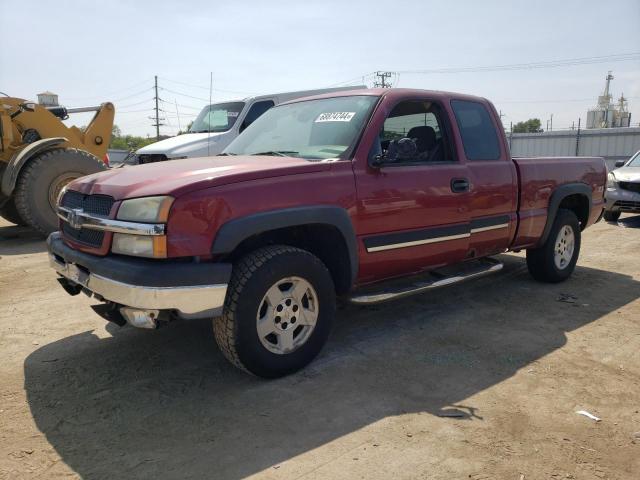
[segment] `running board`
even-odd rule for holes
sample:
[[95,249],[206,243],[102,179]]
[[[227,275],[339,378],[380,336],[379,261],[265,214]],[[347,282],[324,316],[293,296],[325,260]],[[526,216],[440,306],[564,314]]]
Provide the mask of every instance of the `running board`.
[[347,299],[352,303],[362,305],[369,305],[394,300],[421,293],[438,288],[451,285],[499,271],[503,268],[503,263],[491,258],[471,261],[452,267],[447,267],[416,276],[402,279],[397,279],[361,289],[352,293]]

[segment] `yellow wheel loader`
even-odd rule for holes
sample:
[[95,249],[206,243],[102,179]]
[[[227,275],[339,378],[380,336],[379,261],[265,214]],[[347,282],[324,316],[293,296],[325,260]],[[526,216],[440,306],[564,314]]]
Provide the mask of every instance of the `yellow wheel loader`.
[[[0,215],[11,222],[21,225],[28,225],[45,236],[59,228],[55,208],[58,196],[65,185],[76,178],[104,170],[108,167],[107,149],[110,142],[115,112],[113,104],[105,102],[99,106],[68,109],[61,106],[49,107],[12,97],[0,97]],[[87,128],[68,127],[61,121],[67,119],[69,114],[96,111]]]

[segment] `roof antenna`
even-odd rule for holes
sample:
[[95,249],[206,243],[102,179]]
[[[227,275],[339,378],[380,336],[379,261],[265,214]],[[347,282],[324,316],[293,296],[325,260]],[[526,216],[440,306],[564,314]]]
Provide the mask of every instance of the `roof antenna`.
[[210,156],[210,143],[211,123],[211,119],[212,89],[212,85],[213,79],[212,72],[210,72],[210,82],[209,97],[208,120],[207,122],[208,126],[207,149],[207,156]]

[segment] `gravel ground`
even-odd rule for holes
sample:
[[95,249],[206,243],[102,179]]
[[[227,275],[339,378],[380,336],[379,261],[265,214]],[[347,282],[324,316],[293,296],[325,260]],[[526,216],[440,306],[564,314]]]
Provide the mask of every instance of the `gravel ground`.
[[[584,233],[582,254],[573,278],[560,285],[537,284],[528,276],[522,255],[501,255],[506,268],[495,276],[373,308],[341,308],[329,344],[309,369],[275,382],[252,378],[228,365],[214,344],[210,321],[179,322],[154,332],[108,325],[88,308],[93,301],[84,296],[70,297],[60,288],[48,266],[44,243],[28,230],[0,222],[0,478],[74,478],[315,479],[633,479],[640,475],[640,217],[623,216],[617,225],[601,222]],[[583,409],[603,419],[599,423],[575,413]]]

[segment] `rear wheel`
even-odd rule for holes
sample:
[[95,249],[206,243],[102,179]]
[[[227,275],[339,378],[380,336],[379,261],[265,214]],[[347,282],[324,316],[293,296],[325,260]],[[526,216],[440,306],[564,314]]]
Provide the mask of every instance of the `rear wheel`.
[[546,242],[540,248],[527,250],[527,264],[529,272],[536,280],[551,283],[561,282],[569,277],[575,268],[579,253],[581,241],[581,234],[579,222],[575,214],[571,210],[559,209]]
[[615,222],[619,219],[621,215],[621,211],[609,211],[605,210],[604,215],[605,222],[606,221],[611,222]]
[[22,226],[27,225],[24,221],[20,216],[16,208],[15,203],[13,199],[9,199],[5,204],[0,207],[0,216],[12,223]]
[[309,252],[288,246],[272,246],[259,249],[247,255],[235,264],[222,317],[214,319],[214,332],[216,341],[226,358],[236,366],[254,375],[270,378],[284,376],[306,366],[318,354],[328,337],[335,312],[335,294],[333,282],[328,270],[320,260]]
[[32,159],[21,171],[15,191],[15,203],[18,212],[25,222],[45,236],[59,228],[55,210],[57,198],[64,186],[73,180],[86,175],[106,170],[106,166],[96,157],[88,152],[72,148],[48,150]]

